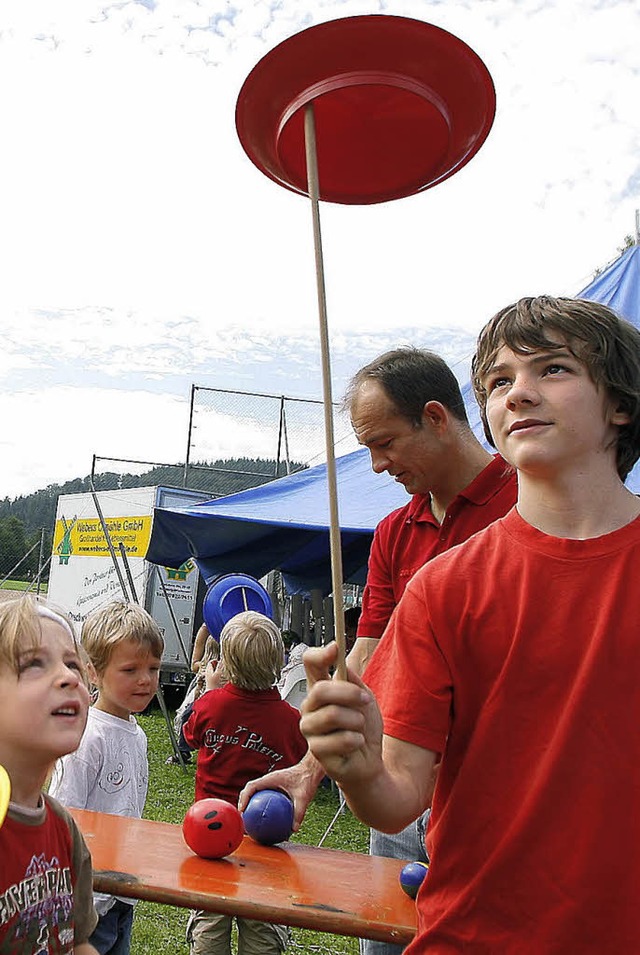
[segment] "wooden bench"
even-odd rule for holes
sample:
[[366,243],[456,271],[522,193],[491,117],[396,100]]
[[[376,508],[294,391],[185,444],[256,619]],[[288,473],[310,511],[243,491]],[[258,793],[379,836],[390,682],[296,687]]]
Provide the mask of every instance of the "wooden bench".
[[194,854],[185,843],[180,826],[75,809],[71,811],[84,836],[93,858],[95,890],[132,898],[250,918],[331,933],[406,944],[416,932],[415,902],[403,893],[397,878],[404,862],[289,842],[273,847],[260,846],[246,835],[237,851],[222,860],[204,860]]

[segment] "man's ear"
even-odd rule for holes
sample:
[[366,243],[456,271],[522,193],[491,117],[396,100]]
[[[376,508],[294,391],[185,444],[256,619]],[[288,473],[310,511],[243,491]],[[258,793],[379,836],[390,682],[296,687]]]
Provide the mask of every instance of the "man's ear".
[[438,434],[442,433],[447,429],[449,422],[449,412],[442,403],[433,400],[425,403],[422,414],[423,423],[429,426],[432,430]]

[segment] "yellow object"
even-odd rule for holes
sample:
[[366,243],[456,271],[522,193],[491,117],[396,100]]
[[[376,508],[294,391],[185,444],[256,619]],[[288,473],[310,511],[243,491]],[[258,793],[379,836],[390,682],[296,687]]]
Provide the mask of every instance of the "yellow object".
[[[67,563],[70,556],[95,557],[110,558],[110,551],[101,522],[98,518],[75,518],[69,521],[63,517],[56,522],[53,544],[53,553],[58,555],[61,561]],[[106,528],[113,546],[118,550],[121,541],[124,545],[128,558],[144,558],[148,548],[151,533],[152,517],[144,514],[137,516],[110,517],[105,519]]]
[[10,779],[4,767],[0,764],[0,827],[3,823],[8,809],[10,799],[11,789]]

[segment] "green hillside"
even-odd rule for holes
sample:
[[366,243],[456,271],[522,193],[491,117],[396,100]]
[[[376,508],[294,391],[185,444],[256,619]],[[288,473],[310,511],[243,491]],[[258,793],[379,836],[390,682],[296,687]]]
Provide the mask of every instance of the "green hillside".
[[[32,552],[22,563],[15,574],[16,579],[29,580],[37,573],[41,538],[44,530],[43,553],[46,560],[51,550],[57,502],[59,495],[89,492],[91,488],[91,479],[89,475],[59,484],[52,484],[31,494],[11,499],[7,497],[0,501],[0,580],[9,574],[32,547]],[[223,496],[266,483],[276,478],[276,462],[272,459],[235,458],[189,465],[187,486],[191,489],[207,492],[212,498]],[[98,491],[154,486],[184,487],[184,465],[155,466],[142,474],[105,472],[94,476],[94,487]],[[298,461],[290,464],[290,471],[300,470],[306,466]],[[279,469],[281,477],[285,471],[281,462]]]

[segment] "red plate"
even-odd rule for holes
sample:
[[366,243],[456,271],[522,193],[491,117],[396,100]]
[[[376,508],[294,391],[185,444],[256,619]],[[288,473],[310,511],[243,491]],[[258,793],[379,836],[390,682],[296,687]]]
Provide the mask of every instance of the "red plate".
[[259,61],[242,85],[236,107],[236,126],[242,146],[253,163],[272,180],[300,194],[308,195],[304,138],[304,107],[313,101],[315,117],[320,199],[347,204],[370,204],[408,196],[431,187],[454,174],[472,158],[487,137],[495,116],[495,89],[485,64],[466,43],[443,29],[419,20],[387,15],[365,15],[333,20],[311,27],[282,42]]

